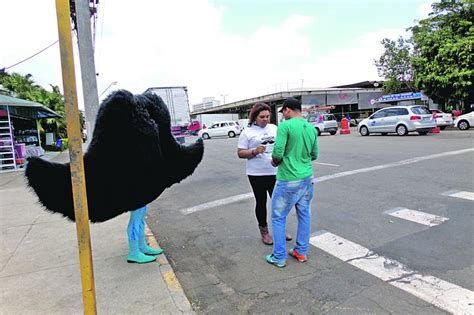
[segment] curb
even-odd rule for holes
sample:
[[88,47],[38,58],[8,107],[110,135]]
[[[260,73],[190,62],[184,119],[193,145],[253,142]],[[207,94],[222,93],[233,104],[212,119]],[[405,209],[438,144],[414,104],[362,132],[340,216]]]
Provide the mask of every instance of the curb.
[[[169,293],[174,303],[178,310],[185,314],[196,314],[193,310],[189,301],[185,294],[183,289],[176,276],[169,262],[164,253],[161,255],[157,256],[157,260],[161,274],[166,285]],[[145,234],[149,245],[156,248],[160,247],[156,239],[147,224],[145,224]]]
[[59,156],[66,151],[46,151],[45,153],[41,158],[48,161],[51,161],[55,159]]

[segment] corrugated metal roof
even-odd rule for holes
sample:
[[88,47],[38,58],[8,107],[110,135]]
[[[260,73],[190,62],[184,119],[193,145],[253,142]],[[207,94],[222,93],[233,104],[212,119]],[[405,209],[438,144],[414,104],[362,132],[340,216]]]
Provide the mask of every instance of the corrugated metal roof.
[[27,107],[34,111],[36,117],[33,117],[38,119],[49,118],[60,117],[62,116],[48,108],[42,104],[26,100],[5,95],[0,94],[0,106],[23,107]]

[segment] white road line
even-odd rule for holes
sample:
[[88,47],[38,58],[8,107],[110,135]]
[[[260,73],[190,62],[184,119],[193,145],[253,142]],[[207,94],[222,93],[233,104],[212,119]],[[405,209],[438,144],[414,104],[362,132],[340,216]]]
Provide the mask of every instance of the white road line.
[[379,255],[362,246],[345,239],[326,231],[320,231],[310,239],[310,243],[316,247],[386,282],[425,301],[451,313],[458,314],[474,314],[474,292],[459,286],[429,275],[423,275],[411,269],[399,262]]
[[242,194],[218,200],[217,200],[202,204],[192,207],[180,210],[183,214],[188,214],[204,210],[211,208],[222,206],[228,204],[247,199],[253,198],[253,193],[245,193],[247,194]]
[[465,191],[460,191],[455,193],[449,194],[449,196],[459,198],[465,199],[469,200],[474,201],[474,193]]
[[432,227],[440,224],[450,219],[448,218],[431,214],[415,210],[404,208],[395,208],[382,212],[385,214],[395,217],[410,221],[428,226]]
[[316,183],[338,178],[352,175],[362,173],[374,171],[388,168],[411,164],[427,160],[439,158],[447,156],[461,154],[474,151],[474,149],[465,149],[459,150],[446,152],[425,156],[409,159],[391,163],[376,166],[348,171],[338,173],[319,177],[314,179]]
[[[321,182],[351,175],[379,170],[392,167],[415,163],[426,160],[439,158],[447,156],[461,154],[474,151],[474,149],[464,149],[462,150],[452,151],[420,157],[414,158],[386,164],[376,166],[337,173],[330,175],[323,176],[315,178],[314,182],[318,183]],[[183,209],[179,210],[184,214],[188,214],[228,204],[247,199],[253,198],[253,193],[247,193],[209,202],[188,208]]]
[[315,164],[329,166],[340,167],[340,165],[332,164],[329,163],[315,162]]

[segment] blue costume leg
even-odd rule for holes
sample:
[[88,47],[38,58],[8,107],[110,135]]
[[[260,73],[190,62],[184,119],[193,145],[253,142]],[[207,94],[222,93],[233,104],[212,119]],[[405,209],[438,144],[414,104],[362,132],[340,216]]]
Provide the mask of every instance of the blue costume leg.
[[157,259],[153,256],[148,256],[141,252],[139,247],[140,237],[142,229],[141,225],[143,225],[143,231],[144,229],[144,222],[142,219],[143,213],[146,213],[146,207],[144,207],[130,212],[130,218],[127,230],[129,248],[127,260],[130,263],[147,263],[155,261]]
[[139,248],[141,252],[147,255],[158,255],[162,254],[164,250],[160,248],[156,249],[149,246],[146,241],[145,230],[145,219],[147,210],[147,206],[144,207],[140,209],[141,213],[141,224],[139,225],[140,229],[139,234]]

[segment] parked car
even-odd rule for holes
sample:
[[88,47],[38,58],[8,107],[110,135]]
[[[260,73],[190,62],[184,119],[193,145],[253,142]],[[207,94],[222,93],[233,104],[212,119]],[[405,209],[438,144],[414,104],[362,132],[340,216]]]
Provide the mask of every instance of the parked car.
[[331,135],[335,135],[337,133],[338,127],[337,121],[335,116],[332,114],[317,113],[315,114],[309,114],[306,118],[308,122],[312,124],[315,128],[318,136],[323,132],[327,132],[331,134]]
[[458,129],[463,130],[467,130],[471,127],[474,126],[474,112],[472,112],[456,117],[454,124]]
[[221,121],[217,122],[214,122],[209,128],[203,129],[199,131],[198,136],[204,139],[208,139],[212,137],[221,136],[227,136],[231,138],[241,133],[240,126],[236,122],[232,121]]
[[442,112],[443,111],[437,110],[431,110],[431,111],[435,117],[437,126],[442,130],[449,126],[453,126],[453,119],[451,114]]
[[358,125],[358,131],[363,136],[367,136],[371,133],[380,133],[383,135],[390,133],[396,133],[400,136],[404,136],[411,132],[416,131],[421,135],[425,135],[432,129],[436,127],[436,121],[433,114],[425,106],[415,105],[408,106],[396,106],[380,109],[369,117],[361,121]]
[[201,124],[199,120],[192,119],[187,128],[187,133],[191,135],[197,135],[199,131],[201,128]]

